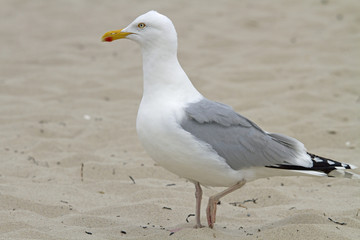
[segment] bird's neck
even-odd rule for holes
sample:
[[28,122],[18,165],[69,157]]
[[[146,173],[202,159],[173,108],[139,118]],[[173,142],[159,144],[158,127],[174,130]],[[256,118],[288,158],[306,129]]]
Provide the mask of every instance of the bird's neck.
[[142,49],[143,61],[143,76],[144,82],[143,97],[159,97],[165,94],[173,96],[175,98],[179,97],[185,100],[190,96],[200,96],[200,94],[194,87],[179,63],[177,57],[177,53],[176,49],[172,51],[168,49],[164,51],[160,48],[150,48],[146,49]]

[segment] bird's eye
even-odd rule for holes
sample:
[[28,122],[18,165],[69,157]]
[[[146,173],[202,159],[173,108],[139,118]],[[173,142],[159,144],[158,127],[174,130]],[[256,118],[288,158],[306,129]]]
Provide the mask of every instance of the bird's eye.
[[139,22],[138,27],[142,29],[146,27],[146,24],[144,23],[140,23]]

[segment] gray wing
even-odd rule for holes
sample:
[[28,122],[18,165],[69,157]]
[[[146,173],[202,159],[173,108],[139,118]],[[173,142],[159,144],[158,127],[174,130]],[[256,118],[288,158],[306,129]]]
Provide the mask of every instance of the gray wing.
[[249,167],[262,166],[269,166],[279,164],[294,164],[299,151],[304,151],[303,145],[295,139],[278,134],[269,134],[260,129],[257,125],[246,118],[238,114],[229,106],[205,99],[198,102],[189,104],[185,110],[186,116],[180,124],[182,128],[201,140],[209,144],[220,156],[224,158],[231,167],[236,170]]

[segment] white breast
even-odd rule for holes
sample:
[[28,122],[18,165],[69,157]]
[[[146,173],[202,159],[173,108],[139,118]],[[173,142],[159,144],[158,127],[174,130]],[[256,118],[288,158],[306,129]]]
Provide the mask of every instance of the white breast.
[[230,186],[243,178],[238,171],[235,171],[228,166],[223,158],[222,158],[210,147],[206,143],[197,141],[191,134],[182,129],[179,124],[184,116],[183,105],[184,101],[164,101],[164,97],[145,99],[143,98],[138,112],[137,121],[137,132],[140,140],[148,154],[161,166],[179,176],[190,180],[199,182],[204,185],[213,186]]

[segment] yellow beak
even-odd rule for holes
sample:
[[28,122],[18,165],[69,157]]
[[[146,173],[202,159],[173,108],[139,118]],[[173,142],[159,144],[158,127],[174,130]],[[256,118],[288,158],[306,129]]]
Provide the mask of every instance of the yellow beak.
[[133,33],[127,32],[122,32],[123,29],[119,29],[121,30],[110,31],[106,33],[102,36],[102,41],[110,42],[115,40],[124,38],[129,35]]

